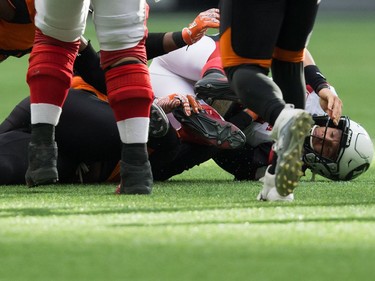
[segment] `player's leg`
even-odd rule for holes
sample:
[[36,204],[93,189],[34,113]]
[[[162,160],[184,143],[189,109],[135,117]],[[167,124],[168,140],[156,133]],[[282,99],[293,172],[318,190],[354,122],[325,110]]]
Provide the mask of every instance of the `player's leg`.
[[163,181],[167,180],[173,176],[177,175],[183,172],[212,158],[216,154],[218,150],[216,147],[189,143],[182,143],[173,149],[173,159],[169,158],[166,162],[165,155],[162,151],[154,154],[155,155],[151,154],[150,159],[152,164],[152,168],[155,180],[159,181]]
[[83,34],[90,0],[81,1],[71,0],[66,1],[36,0],[35,5],[37,13],[35,18],[36,30],[34,46],[30,55],[27,81],[30,89],[32,134],[29,149],[29,166],[25,178],[29,186],[53,183],[58,180],[57,163],[57,145],[55,141],[55,127],[58,123],[62,109],[71,81],[74,60],[79,46],[79,37]]
[[201,73],[201,79],[196,82],[194,86],[194,91],[198,98],[203,99],[211,106],[215,99],[219,99],[233,101],[239,101],[237,96],[230,87],[229,83],[224,70],[222,66],[222,62],[220,54],[219,43],[217,40],[215,43],[216,48],[211,54],[207,61],[203,67]]
[[258,180],[264,176],[265,170],[269,163],[269,155],[272,147],[272,143],[263,143],[255,147],[251,147],[248,143],[242,148],[231,151],[227,150],[220,150],[213,158],[216,164],[226,171],[234,175],[234,180]]
[[[277,85],[267,77],[272,61],[272,56],[284,17],[284,12],[288,1],[283,0],[270,2],[266,1],[249,1],[245,2],[233,1],[222,1],[221,10],[222,14],[220,47],[223,60],[223,65],[234,90],[244,103],[246,107],[258,114],[266,121],[274,126],[274,138],[278,140],[283,153],[286,152],[285,159],[293,168],[300,157],[300,144],[303,143],[305,131],[310,125],[307,112],[289,107],[285,107],[285,103],[282,99],[282,92]],[[287,185],[286,189],[292,192],[298,181],[298,176],[292,173],[286,179]],[[283,194],[278,199],[288,201],[287,194]],[[265,199],[274,200],[269,198]]]
[[303,67],[303,62],[304,52],[308,39],[311,34],[318,8],[318,4],[316,0],[301,1],[295,0],[290,0],[287,5],[286,13],[273,56],[272,71],[272,75],[273,79],[278,85],[282,91],[284,100],[288,103],[294,104],[295,108],[305,108],[305,96],[306,88]]
[[[318,7],[318,2],[314,0],[304,1],[299,1],[291,0],[287,2],[286,13],[275,50],[272,68],[273,78],[283,91],[285,101],[293,104],[298,108],[305,108],[305,93],[306,89],[304,76],[303,65],[304,50],[309,36],[312,31]],[[298,122],[291,124],[291,111],[285,111],[285,114],[279,117],[274,127],[273,133],[274,137],[278,139],[274,146],[275,154],[278,158],[276,164],[267,170],[272,173],[274,168],[276,176],[275,180],[277,192],[273,189],[268,196],[269,197],[287,196],[292,193],[301,175],[303,141],[303,137],[308,135],[311,128],[312,122],[311,118],[305,113],[301,115]]]
[[273,125],[277,117],[284,107],[285,103],[282,98],[282,94],[278,86],[268,77],[269,69],[271,65],[273,49],[278,37],[279,27],[283,17],[284,1],[273,1],[271,5],[264,1],[230,1],[226,0],[221,2],[221,6],[220,45],[223,66],[233,89],[239,97],[245,106],[259,115],[266,121]]
[[[113,111],[107,102],[100,100],[95,94],[82,90],[74,89],[70,89],[69,94],[63,107],[63,113],[61,116],[59,124],[56,128],[56,139],[59,144],[59,153],[62,157],[59,156],[58,168],[61,182],[73,181],[76,177],[74,172],[77,170],[82,170],[82,178],[84,182],[91,181],[103,182],[109,178],[114,167],[120,160],[122,144]],[[149,138],[157,142],[164,137],[152,133]],[[149,123],[152,130],[157,130],[159,121],[157,120]],[[160,118],[158,109],[155,109],[150,113]],[[169,121],[160,122],[164,125]],[[79,167],[85,167],[85,169],[79,169]],[[70,170],[68,164],[72,166]],[[158,113],[153,112],[157,110]]]
[[134,0],[130,1],[103,1],[91,1],[95,12],[94,22],[101,50],[101,62],[106,74],[106,80],[109,103],[114,112],[122,144],[121,161],[121,183],[120,192],[126,194],[150,194],[152,187],[152,174],[147,152],[146,144],[148,139],[149,119],[149,114],[153,96],[147,65],[147,60],[144,42],[147,31],[145,25],[147,11],[145,1]]

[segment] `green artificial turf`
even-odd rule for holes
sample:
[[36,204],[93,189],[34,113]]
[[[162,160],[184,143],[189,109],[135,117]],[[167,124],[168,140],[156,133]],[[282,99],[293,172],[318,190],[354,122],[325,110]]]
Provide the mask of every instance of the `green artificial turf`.
[[[375,186],[374,165],[362,176],[351,182],[331,182],[318,176],[313,183],[309,172],[295,191],[296,200],[291,203],[258,202],[255,198],[261,188],[260,182],[234,182],[231,176],[209,161],[163,183],[155,183],[152,196],[114,196],[115,185],[65,185],[47,186],[29,189],[24,186],[0,186],[0,281],[37,280],[107,280],[196,281],[216,280],[289,280],[331,280],[373,280],[375,255]],[[375,24],[374,17],[355,17],[321,15],[316,25],[310,44],[310,49],[322,71],[338,91],[344,103],[344,114],[363,124],[371,136],[375,136],[374,112],[375,97],[373,93],[375,72]],[[5,61],[0,66],[0,120],[4,119],[21,98],[28,95],[25,79],[27,62],[27,57]],[[193,17],[189,15],[170,17],[157,15],[150,24],[150,30],[168,30],[182,27]],[[96,45],[90,24],[87,33]]]
[[315,183],[310,181],[310,175],[305,176],[295,193],[296,199],[293,203],[279,203],[259,202],[254,200],[262,185],[258,182],[234,182],[231,177],[209,161],[165,183],[155,183],[152,196],[113,196],[115,185],[66,185],[48,186],[29,189],[24,186],[1,187],[0,206],[0,280],[372,280],[375,255],[375,200],[373,169],[351,183],[332,183],[317,176]]

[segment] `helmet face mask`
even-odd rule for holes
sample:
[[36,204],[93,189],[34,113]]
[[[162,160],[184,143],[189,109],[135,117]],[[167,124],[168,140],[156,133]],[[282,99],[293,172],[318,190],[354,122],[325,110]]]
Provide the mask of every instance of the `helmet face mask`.
[[[316,125],[320,127],[325,127],[325,131],[322,142],[322,147],[318,152],[313,148],[311,139],[313,136],[306,139],[304,146],[304,154],[303,159],[305,164],[311,171],[329,179],[337,181],[341,180],[345,181],[353,179],[357,177],[368,169],[372,161],[374,150],[371,139],[365,129],[357,123],[351,120],[346,116],[341,117],[338,126],[335,126],[328,116],[320,116],[316,117],[313,117]],[[335,128],[341,130],[341,135],[338,150],[335,157],[323,157],[323,147],[328,144],[325,143],[326,133],[328,128]]]

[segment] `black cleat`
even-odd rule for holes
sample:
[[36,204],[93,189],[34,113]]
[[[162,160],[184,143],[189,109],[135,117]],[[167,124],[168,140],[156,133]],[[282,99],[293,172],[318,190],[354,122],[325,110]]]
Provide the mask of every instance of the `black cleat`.
[[206,75],[195,84],[194,89],[197,98],[202,99],[206,101],[210,104],[215,100],[227,100],[236,102],[240,102],[239,98],[238,98],[234,92],[230,87],[227,77],[223,74],[216,72],[211,72]]
[[138,194],[143,195],[151,194],[152,188],[153,179],[150,162],[148,161],[141,165],[133,165],[123,162],[125,161],[120,161],[121,177],[121,182],[119,186],[116,190],[116,194],[125,194],[134,195]]
[[56,142],[48,145],[42,144],[29,143],[28,153],[29,165],[25,176],[26,184],[30,187],[34,187],[34,186],[51,184],[56,183],[58,179],[57,160],[58,150]]
[[246,137],[242,131],[237,127],[231,123],[208,114],[204,110],[198,113],[192,113],[191,116],[186,116],[183,111],[181,107],[179,107],[175,109],[174,108],[173,113],[174,117],[180,122],[184,130],[191,134],[195,137],[199,138],[201,144],[212,145],[222,149],[235,149],[243,146],[246,141]]
[[169,121],[165,113],[161,107],[155,103],[152,103],[150,111],[149,137],[161,137],[165,136],[168,131],[169,127]]

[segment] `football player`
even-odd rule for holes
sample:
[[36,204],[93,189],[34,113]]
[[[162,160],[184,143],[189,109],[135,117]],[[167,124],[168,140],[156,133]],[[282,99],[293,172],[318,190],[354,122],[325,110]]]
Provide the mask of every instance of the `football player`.
[[[75,80],[74,89],[70,90],[71,94],[67,98],[67,113],[62,116],[62,120],[56,131],[57,138],[60,139],[63,147],[59,151],[62,159],[58,161],[58,168],[62,171],[61,182],[71,182],[75,177],[73,172],[79,163],[106,162],[105,166],[112,172],[113,168],[111,163],[118,163],[118,157],[113,158],[112,150],[118,152],[118,145],[114,145],[118,140],[117,134],[112,132],[94,137],[95,141],[87,145],[86,141],[79,142],[80,136],[85,138],[85,131],[90,135],[103,130],[109,132],[115,127],[107,124],[114,122],[113,115],[108,112],[108,104],[100,99],[108,100],[100,92],[106,93],[106,86],[104,80],[104,73],[99,67],[99,58],[88,43],[88,47],[83,50],[75,62],[76,69],[86,80],[91,81],[95,84],[95,88],[79,81]],[[24,147],[16,147],[26,140],[30,141],[30,132],[29,125],[30,121],[29,100],[25,98],[1,125],[2,150],[3,165],[2,169],[4,178],[0,182],[5,183],[23,183],[19,176],[24,170],[25,159],[21,156],[27,154]],[[189,27],[185,28],[180,32],[171,32],[154,34],[148,38],[147,55],[149,59],[158,54],[167,52],[172,49],[194,43],[200,39],[209,27],[218,27],[219,17],[217,9],[210,10],[200,13]],[[171,99],[174,107],[181,105],[183,110],[183,114],[190,115],[190,105],[194,106],[192,111],[197,112],[198,105],[194,105],[192,100],[185,100],[185,96],[174,94]],[[166,133],[163,127],[152,127],[156,123],[151,121],[151,136],[157,136],[161,132]],[[77,108],[87,109],[87,116],[92,116],[92,119],[83,119],[76,116]],[[95,173],[94,181],[114,178],[106,174],[107,168],[103,172]],[[160,121],[163,117],[157,107],[151,113],[156,112],[155,120]],[[75,124],[75,137],[67,139],[64,137],[72,136],[71,125],[66,124]],[[88,133],[88,126],[91,122],[98,125]],[[244,134],[239,131],[241,144],[244,144]],[[226,128],[227,122],[219,120]],[[86,93],[86,95],[79,94],[75,96],[75,92]],[[110,143],[106,149],[103,144]],[[96,96],[87,95],[88,91]],[[103,115],[98,116],[97,112],[102,112]],[[78,146],[72,145],[77,140]],[[78,125],[77,120],[84,121]],[[106,141],[106,136],[112,139]],[[83,105],[84,100],[89,104]],[[11,150],[15,153],[7,153]],[[152,109],[157,105],[153,104]],[[78,144],[83,144],[84,148]],[[157,145],[159,149],[162,145]],[[62,153],[67,150],[67,154]],[[86,165],[78,165],[81,167]],[[77,149],[77,154],[74,149]]]
[[[237,97],[230,88],[227,80],[222,69],[221,60],[218,52],[216,36],[205,36],[201,41],[187,49],[179,49],[171,53],[154,59],[150,66],[150,74],[153,88],[156,96],[164,96],[173,91],[184,93],[190,93],[194,90],[199,100],[203,99],[217,110],[219,114],[242,130],[247,135],[247,141],[244,147],[232,151],[220,150],[212,157],[218,165],[234,175],[236,180],[257,180],[263,177],[266,169],[270,162],[270,153],[273,143],[270,137],[272,127],[252,112],[242,106]],[[364,128],[349,118],[341,117],[338,127],[333,125],[332,120],[328,123],[327,131],[338,130],[337,136],[343,136],[339,145],[343,146],[344,138],[348,139],[345,133],[340,133],[341,129],[351,127],[352,132],[361,132],[360,143],[352,142],[346,150],[337,146],[338,140],[333,144],[325,138],[323,149],[316,147],[318,155],[328,150],[339,151],[338,158],[323,157],[338,165],[344,159],[357,159],[350,162],[353,166],[335,170],[335,176],[316,170],[316,165],[308,164],[308,158],[304,155],[304,169],[309,168],[316,173],[333,180],[352,180],[351,172],[359,170],[353,174],[357,176],[365,172],[371,163],[373,155],[373,145]],[[331,106],[327,106],[327,99],[334,103],[335,114],[341,115],[342,103],[335,90],[326,80],[315,63],[307,49],[304,62],[305,76],[307,82],[306,101],[306,109],[312,116],[324,116]],[[319,131],[326,130],[326,125],[318,121],[322,118],[328,121],[328,117],[314,117],[314,123],[320,123],[319,127],[313,126],[315,134]],[[305,154],[312,149],[308,149],[310,142],[305,142]],[[356,153],[360,144],[363,148],[360,153]],[[169,115],[169,119],[173,121],[173,116]],[[324,158],[318,156],[317,161]],[[336,145],[335,150],[330,146]],[[175,166],[179,165],[176,160]]]

